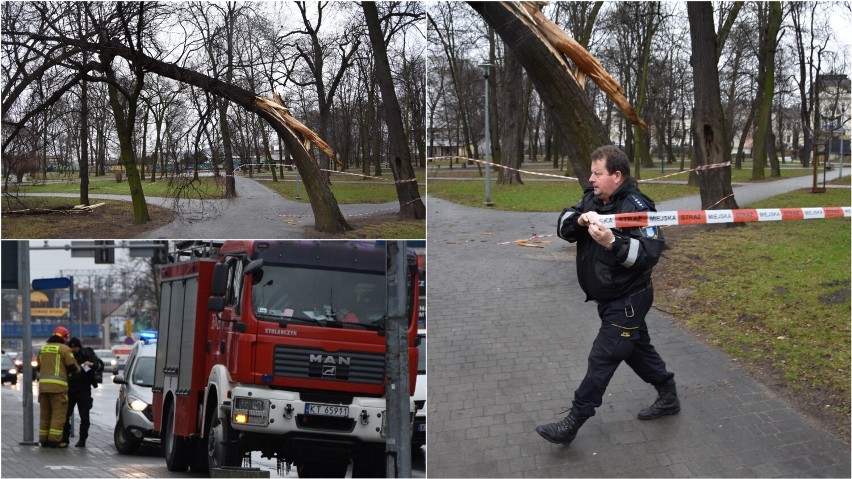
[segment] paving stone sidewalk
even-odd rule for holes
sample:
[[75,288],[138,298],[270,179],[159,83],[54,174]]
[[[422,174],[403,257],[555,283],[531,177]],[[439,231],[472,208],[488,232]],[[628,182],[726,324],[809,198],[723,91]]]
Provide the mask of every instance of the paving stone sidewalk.
[[[674,326],[655,309],[647,317],[654,344],[676,376],[682,407],[680,414],[651,421],[638,421],[635,414],[654,400],[657,393],[624,365],[616,372],[600,408],[569,447],[547,443],[536,434],[534,426],[561,418],[586,370],[587,356],[599,322],[594,303],[586,303],[576,279],[573,246],[555,237],[541,249],[501,243],[554,232],[557,213],[512,213],[465,207],[430,197],[428,201],[429,301],[428,477],[850,477],[850,444],[827,433],[796,412],[789,404],[744,372],[740,364]],[[658,205],[658,210],[697,209],[701,203],[695,197]],[[740,206],[779,192],[742,190],[737,193]],[[771,189],[782,190],[802,187],[786,179]]]
[[[176,201],[172,198],[146,197],[146,201],[150,204],[171,209],[178,213],[178,218],[166,225],[143,234],[138,238],[157,239],[204,238],[218,239],[231,238],[259,239],[263,238],[296,239],[311,237],[305,230],[314,227],[314,217],[310,204],[288,200],[258,181],[239,175],[235,175],[237,198],[205,201],[186,199]],[[399,211],[398,201],[380,204],[360,204],[338,205],[344,217],[384,212]],[[91,199],[105,199],[129,201],[131,197],[124,195],[90,194]],[[36,193],[31,196],[61,196],[74,197],[74,194]]]

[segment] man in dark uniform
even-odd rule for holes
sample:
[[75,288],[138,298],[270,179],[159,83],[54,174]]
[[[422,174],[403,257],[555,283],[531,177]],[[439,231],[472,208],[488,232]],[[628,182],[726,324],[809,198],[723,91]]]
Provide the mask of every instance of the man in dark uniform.
[[39,388],[38,402],[40,407],[39,440],[42,447],[54,447],[67,448],[67,441],[62,440],[64,423],[66,419],[68,399],[68,375],[77,373],[80,369],[71,350],[65,344],[69,335],[68,330],[62,326],[57,326],[53,334],[41,348],[38,354]]
[[651,343],[645,319],[653,301],[651,273],[663,250],[664,242],[661,231],[657,227],[609,229],[600,222],[599,215],[654,211],[654,202],[640,192],[631,176],[628,159],[622,151],[612,145],[600,147],[592,153],[590,185],[579,203],[562,211],[558,223],[558,236],[577,245],[576,263],[579,283],[588,299],[597,302],[601,325],[589,355],[587,373],[576,391],[569,415],[559,422],[538,426],[535,431],[552,443],[568,444],[574,439],[579,429],[601,404],[605,390],[615,371],[622,361],[626,362],[641,379],[655,387],[658,392],[657,401],[637,414],[639,419],[654,419],[665,415],[678,413],[680,409],[673,374],[667,370],[665,364]]
[[85,447],[90,425],[90,411],[93,405],[91,390],[92,386],[97,387],[96,373],[103,371],[104,365],[91,348],[82,346],[81,341],[73,336],[68,342],[69,348],[73,351],[74,357],[83,370],[80,374],[72,375],[69,379],[67,416],[65,422],[62,442],[68,444],[71,432],[71,419],[74,413],[74,407],[77,406],[80,417],[80,423],[79,438],[74,447]]

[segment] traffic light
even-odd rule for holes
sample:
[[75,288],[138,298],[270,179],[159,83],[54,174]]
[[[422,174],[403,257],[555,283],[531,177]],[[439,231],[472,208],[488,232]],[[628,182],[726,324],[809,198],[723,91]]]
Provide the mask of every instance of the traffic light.
[[113,240],[100,240],[95,242],[95,264],[113,264],[115,261],[115,251],[113,247],[115,243]]

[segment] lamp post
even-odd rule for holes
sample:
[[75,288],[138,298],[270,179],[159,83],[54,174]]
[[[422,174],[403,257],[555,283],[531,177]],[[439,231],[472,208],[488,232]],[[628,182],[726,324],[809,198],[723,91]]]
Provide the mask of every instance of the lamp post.
[[483,68],[483,76],[485,80],[485,133],[486,165],[485,175],[486,181],[486,189],[485,206],[493,206],[494,203],[491,200],[491,183],[490,179],[491,163],[491,149],[490,130],[489,111],[490,107],[489,98],[489,76],[492,65],[486,61],[478,65]]

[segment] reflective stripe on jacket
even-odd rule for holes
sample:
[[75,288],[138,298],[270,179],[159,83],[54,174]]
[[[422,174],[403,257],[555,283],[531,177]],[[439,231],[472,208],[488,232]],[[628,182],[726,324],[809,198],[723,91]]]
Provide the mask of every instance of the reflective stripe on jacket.
[[42,347],[38,355],[40,391],[46,393],[67,392],[68,388],[68,378],[69,372],[74,373],[79,372],[79,367],[71,349],[63,343],[48,343]]

